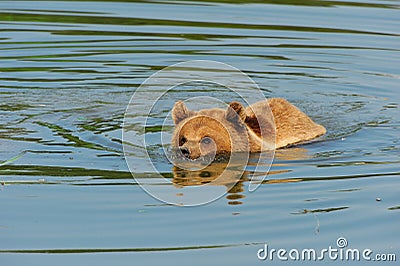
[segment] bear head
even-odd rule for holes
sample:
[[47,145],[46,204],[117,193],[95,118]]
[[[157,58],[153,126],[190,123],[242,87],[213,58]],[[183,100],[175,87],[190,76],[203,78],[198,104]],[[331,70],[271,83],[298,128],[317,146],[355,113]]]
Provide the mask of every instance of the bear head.
[[175,103],[172,112],[172,117],[176,126],[172,138],[172,146],[186,158],[193,160],[206,156],[215,156],[227,154],[237,151],[248,151],[249,143],[245,121],[246,116],[244,107],[240,103],[236,102],[230,103],[226,110],[217,108],[194,111],[188,109],[182,100]]

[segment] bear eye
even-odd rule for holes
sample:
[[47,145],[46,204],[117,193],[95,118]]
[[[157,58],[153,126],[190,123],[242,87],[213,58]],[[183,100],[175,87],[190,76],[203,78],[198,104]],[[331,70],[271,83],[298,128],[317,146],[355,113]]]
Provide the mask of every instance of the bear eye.
[[206,137],[202,139],[201,142],[203,144],[207,145],[211,143],[212,139],[210,137]]
[[179,146],[182,146],[185,142],[186,144],[187,140],[183,135],[179,140]]

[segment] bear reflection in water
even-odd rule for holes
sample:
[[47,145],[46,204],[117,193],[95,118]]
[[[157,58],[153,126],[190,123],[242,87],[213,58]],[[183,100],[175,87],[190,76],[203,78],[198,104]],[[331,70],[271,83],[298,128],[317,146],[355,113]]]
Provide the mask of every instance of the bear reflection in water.
[[228,204],[241,204],[240,198],[241,199],[245,197],[243,183],[248,180],[246,172],[234,167],[228,166],[228,161],[221,161],[217,162],[213,162],[200,170],[183,169],[173,165],[173,179],[172,181],[175,187],[180,188],[188,186],[199,186],[204,185],[225,186],[228,191],[227,199],[229,200]]
[[[183,169],[174,165],[172,169],[173,174],[173,178],[172,182],[175,187],[180,188],[188,186],[199,186],[204,185],[225,186],[227,190],[226,200],[228,198],[228,204],[235,205],[242,204],[242,201],[245,197],[245,186],[246,182],[249,182],[252,176],[267,177],[262,183],[265,184],[270,184],[294,182],[300,182],[301,178],[279,179],[279,174],[289,172],[291,171],[290,166],[290,161],[295,160],[305,160],[310,158],[305,148],[295,147],[294,148],[282,149],[275,153],[275,159],[280,168],[285,168],[286,165],[289,169],[273,170],[268,171],[269,167],[262,168],[256,172],[248,170],[243,171],[241,166],[233,164],[228,166],[229,157],[218,157],[218,160],[211,163],[200,170]],[[259,158],[260,154],[251,154],[248,162],[249,169],[256,166]],[[276,177],[271,177],[272,175],[276,175]]]

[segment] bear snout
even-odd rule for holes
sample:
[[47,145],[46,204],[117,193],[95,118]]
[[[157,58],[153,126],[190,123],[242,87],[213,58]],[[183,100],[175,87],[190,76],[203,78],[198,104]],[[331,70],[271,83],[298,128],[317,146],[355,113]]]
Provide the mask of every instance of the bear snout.
[[188,148],[184,147],[182,147],[181,146],[180,151],[184,157],[189,158],[190,158],[190,150],[189,152]]
[[199,149],[195,147],[191,146],[188,146],[184,145],[186,146],[181,146],[179,147],[179,151],[183,157],[187,159],[194,160],[200,158],[202,155]]

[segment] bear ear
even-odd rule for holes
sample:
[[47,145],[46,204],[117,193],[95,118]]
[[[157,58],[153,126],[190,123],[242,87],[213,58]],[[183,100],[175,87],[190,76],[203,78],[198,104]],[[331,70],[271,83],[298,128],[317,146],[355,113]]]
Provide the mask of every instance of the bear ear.
[[238,102],[234,101],[229,104],[229,106],[226,111],[226,119],[229,121],[234,122],[238,122],[238,119],[242,121],[244,121],[246,118],[245,108]]
[[180,122],[193,114],[193,111],[189,111],[183,101],[177,101],[174,106],[172,110],[172,117],[175,124],[181,123]]

